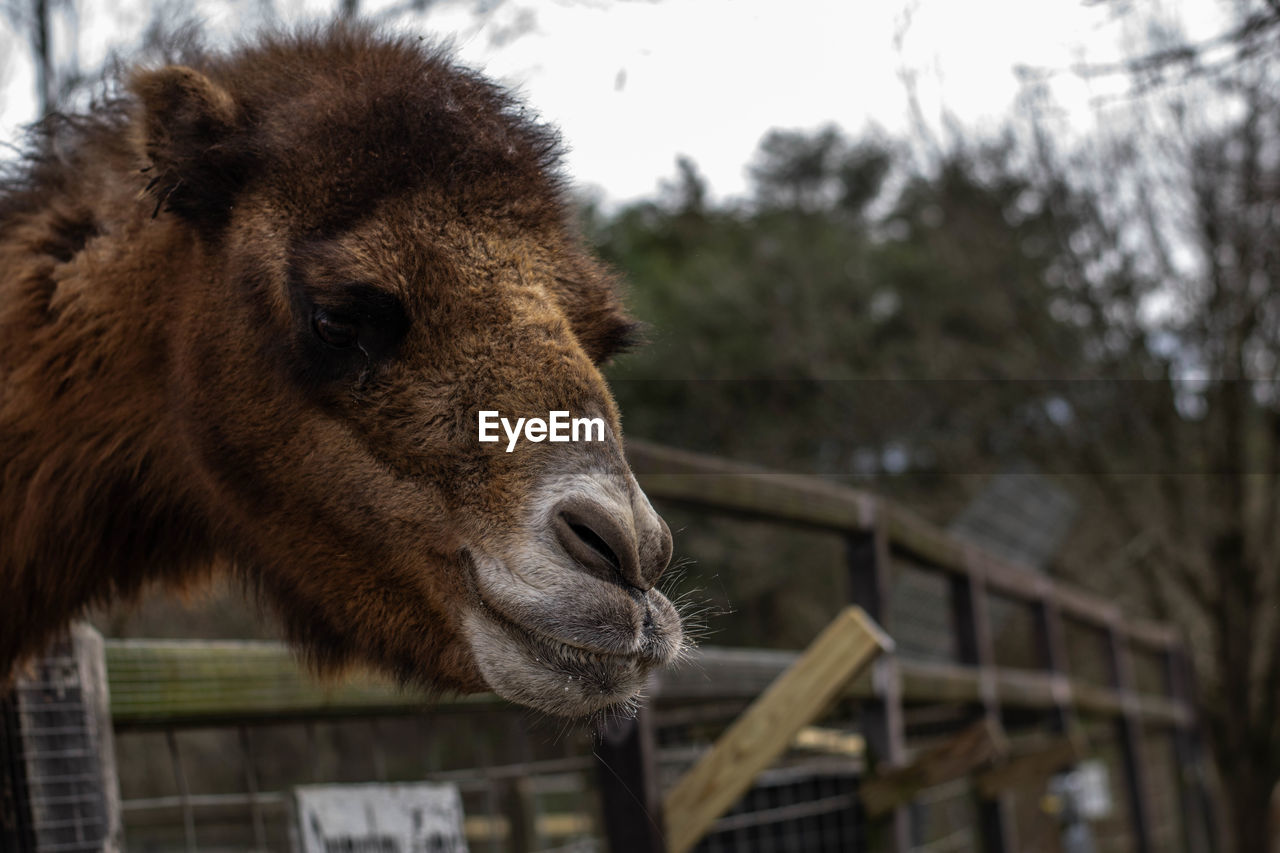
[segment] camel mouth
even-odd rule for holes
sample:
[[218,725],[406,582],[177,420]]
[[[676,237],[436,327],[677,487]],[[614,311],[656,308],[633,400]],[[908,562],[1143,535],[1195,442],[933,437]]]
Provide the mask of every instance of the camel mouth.
[[502,698],[558,716],[583,717],[602,712],[634,710],[653,670],[672,661],[683,647],[683,634],[673,608],[660,593],[649,592],[636,602],[632,596],[622,595],[629,603],[632,617],[617,625],[610,624],[608,612],[595,613],[597,630],[603,630],[605,636],[585,637],[580,629],[567,626],[567,617],[584,615],[565,608],[558,612],[546,608],[517,617],[485,593],[483,582],[473,584],[473,602],[463,621],[475,660],[487,685]]
[[602,711],[634,707],[654,665],[637,656],[599,653],[559,641],[503,617],[490,607],[484,606],[469,613],[466,622],[476,660],[485,680],[493,691],[507,700],[557,716],[584,717]]
[[[656,667],[668,662],[666,658],[656,653],[653,644],[647,643],[632,651],[603,651],[583,644],[575,638],[568,640],[549,634],[537,627],[522,623],[504,614],[481,595],[479,601],[487,616],[512,636],[514,640],[525,644],[542,655],[541,660],[547,662],[563,660],[584,665],[624,667],[639,664],[649,667]],[[652,620],[646,617],[645,626],[652,626]]]

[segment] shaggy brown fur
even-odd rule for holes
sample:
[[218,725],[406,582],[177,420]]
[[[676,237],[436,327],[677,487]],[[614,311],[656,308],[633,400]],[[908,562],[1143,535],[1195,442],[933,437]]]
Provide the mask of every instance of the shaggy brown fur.
[[[153,581],[181,587],[229,561],[262,592],[308,657],[323,668],[364,660],[416,681],[465,690],[486,687],[467,613],[535,651],[560,654],[570,679],[588,670],[610,702],[625,701],[646,669],[671,658],[682,642],[678,620],[652,584],[669,558],[670,540],[633,485],[617,439],[595,444],[522,444],[515,454],[477,440],[477,410],[543,417],[552,409],[602,415],[619,437],[617,413],[596,365],[626,344],[632,329],[607,276],[568,228],[554,136],[499,89],[420,41],[341,27],[271,39],[229,55],[189,54],[178,64],[131,73],[125,95],[85,115],[48,124],[32,155],[0,191],[0,678],[87,605],[130,597]],[[534,552],[550,541],[529,519],[556,500],[553,485],[565,472],[613,478],[629,535],[605,533],[604,562],[567,564],[529,589],[555,589],[567,612],[532,616],[476,578],[482,556],[503,591],[544,568]],[[586,712],[591,701],[563,708],[531,688],[512,697],[553,711]]]

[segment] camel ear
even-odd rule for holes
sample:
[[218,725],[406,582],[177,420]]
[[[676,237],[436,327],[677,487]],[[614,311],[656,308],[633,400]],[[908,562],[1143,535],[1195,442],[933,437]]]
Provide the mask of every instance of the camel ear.
[[236,149],[237,106],[230,94],[203,74],[186,66],[172,66],[136,72],[129,83],[141,106],[137,119],[142,152],[149,163],[147,192],[156,199],[156,212],[167,208],[191,220],[224,221],[244,174]]

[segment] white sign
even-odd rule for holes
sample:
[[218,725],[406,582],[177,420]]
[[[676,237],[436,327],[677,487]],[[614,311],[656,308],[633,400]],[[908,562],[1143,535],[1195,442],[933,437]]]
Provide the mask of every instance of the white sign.
[[1072,770],[1055,778],[1052,788],[1057,793],[1068,798],[1076,815],[1086,820],[1098,820],[1110,816],[1113,807],[1107,767],[1101,760],[1088,760],[1080,763]]
[[294,803],[297,820],[297,847],[300,853],[467,853],[468,849],[463,831],[463,811],[457,785],[413,783],[408,784],[313,785],[294,788]]

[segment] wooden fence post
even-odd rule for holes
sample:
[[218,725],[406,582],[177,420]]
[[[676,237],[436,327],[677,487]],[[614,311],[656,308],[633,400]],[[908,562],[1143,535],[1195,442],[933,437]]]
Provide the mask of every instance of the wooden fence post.
[[528,780],[520,777],[509,777],[499,781],[499,806],[507,824],[506,849],[509,853],[530,853],[536,846],[536,824],[528,789]]
[[[884,655],[876,663],[874,682],[879,699],[864,703],[860,716],[868,751],[867,771],[882,771],[905,764],[905,732],[902,709],[901,682],[896,655]],[[850,535],[846,540],[848,574],[852,601],[859,606],[892,638],[893,632],[890,615],[891,569],[888,541],[884,520],[878,517],[871,533]],[[898,806],[883,819],[890,852],[907,853],[912,847],[911,828],[908,809]]]
[[[962,575],[953,575],[951,579],[951,601],[960,663],[978,669],[981,700],[980,712],[995,731],[1003,731],[995,674],[994,646],[991,634],[985,584],[981,581],[979,563],[973,559],[966,559],[967,571]],[[1013,853],[1017,848],[1008,794],[1002,793],[990,798],[977,798],[983,850],[987,853]]]
[[650,711],[643,706],[634,718],[614,718],[600,730],[600,742],[595,751],[597,776],[601,797],[605,831],[611,853],[663,853],[666,848],[663,832],[664,826],[655,760],[655,746]]
[[1192,682],[1191,664],[1183,647],[1179,644],[1166,649],[1163,656],[1168,686],[1172,698],[1184,704],[1191,717],[1174,728],[1175,758],[1179,766],[1179,803],[1184,816],[1187,848],[1192,853],[1215,853],[1218,848],[1217,826],[1213,801],[1208,789],[1202,747],[1198,735],[1200,723]]
[[1141,723],[1138,713],[1132,668],[1126,641],[1118,625],[1111,623],[1106,630],[1113,684],[1120,696],[1122,708],[1118,726],[1125,784],[1130,806],[1131,825],[1134,833],[1134,850],[1138,853],[1154,853],[1150,820],[1151,810],[1144,764]]
[[1033,604],[1033,619],[1042,663],[1053,679],[1053,693],[1054,707],[1051,727],[1060,734],[1071,735],[1076,725],[1064,628],[1060,611],[1047,589],[1042,588]]

